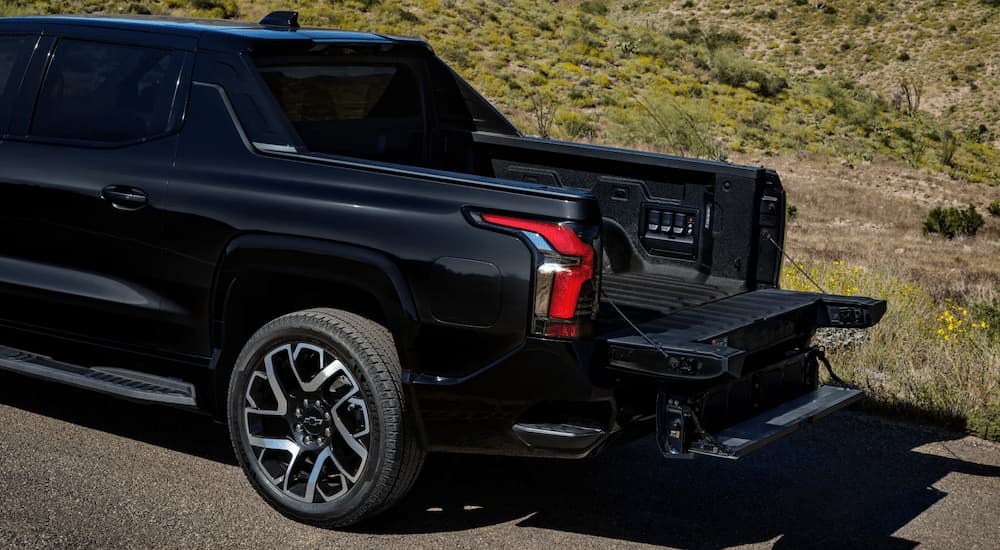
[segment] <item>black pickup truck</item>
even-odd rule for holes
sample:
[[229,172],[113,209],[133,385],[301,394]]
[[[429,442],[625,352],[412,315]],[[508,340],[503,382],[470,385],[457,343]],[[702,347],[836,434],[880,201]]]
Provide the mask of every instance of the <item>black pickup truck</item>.
[[410,489],[428,451],[576,458],[589,456],[626,437],[654,433],[663,456],[736,458],[860,397],[860,391],[818,382],[822,353],[809,344],[816,327],[870,327],[882,317],[886,303],[868,299],[778,290],[786,199],[776,172],[760,168],[524,137],[420,40],[300,27],[293,12],[275,12],[257,24],[129,17],[33,17],[0,19],[0,369],[134,400],[200,410],[228,422],[235,453],[253,487],[279,511],[299,520],[332,527],[355,523],[390,507]]

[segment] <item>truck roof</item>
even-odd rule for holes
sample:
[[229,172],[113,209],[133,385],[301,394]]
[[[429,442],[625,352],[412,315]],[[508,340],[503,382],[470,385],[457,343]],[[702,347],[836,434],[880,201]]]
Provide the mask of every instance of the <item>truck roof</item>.
[[422,39],[377,34],[373,33],[306,27],[291,29],[276,28],[251,22],[230,20],[131,15],[58,15],[54,16],[32,16],[0,18],[0,27],[19,24],[44,26],[49,25],[112,29],[124,31],[134,31],[197,38],[213,37],[220,38],[241,38],[250,41],[275,40],[286,41],[293,40],[354,43],[409,43],[427,45]]

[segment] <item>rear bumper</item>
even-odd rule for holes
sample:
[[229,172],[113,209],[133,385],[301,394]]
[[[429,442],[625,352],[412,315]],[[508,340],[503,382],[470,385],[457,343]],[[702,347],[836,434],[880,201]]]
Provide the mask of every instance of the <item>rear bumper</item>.
[[[685,424],[686,437],[677,454],[696,452],[734,458],[790,432],[809,420],[850,404],[861,395],[818,388],[818,364],[808,344],[816,326],[869,326],[881,319],[886,303],[868,299],[769,290],[753,292],[675,313],[642,325],[666,351],[667,358],[641,337],[625,333],[571,342],[529,338],[522,348],[502,360],[462,379],[420,377],[409,380],[412,400],[422,420],[426,444],[433,451],[573,458],[594,454],[612,442],[630,434],[645,435],[655,430],[658,396],[666,395],[674,404],[690,412],[704,430]],[[732,440],[717,452],[698,444],[701,432]],[[678,370],[671,358],[683,367],[685,360],[702,360],[702,369]],[[710,373],[707,358],[722,358]],[[835,394],[846,398],[827,403],[826,396]],[[760,436],[743,437],[756,425]],[[776,429],[765,433],[764,425],[776,421]],[[749,441],[744,447],[735,443],[740,436]],[[797,417],[783,424],[786,413]],[[803,400],[814,404],[802,409]],[[756,417],[755,424],[742,425]]]
[[864,396],[860,390],[835,386],[818,386],[818,365],[816,349],[810,348],[770,365],[757,369],[740,379],[717,384],[701,392],[679,394],[670,383],[662,384],[657,397],[656,416],[657,442],[661,452],[666,458],[683,457],[698,454],[731,459],[737,459],[793,432],[808,423],[852,404]]

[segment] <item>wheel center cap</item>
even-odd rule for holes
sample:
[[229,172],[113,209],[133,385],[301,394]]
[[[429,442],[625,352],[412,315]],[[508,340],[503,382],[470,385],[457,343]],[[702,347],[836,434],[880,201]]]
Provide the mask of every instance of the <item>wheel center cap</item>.
[[316,411],[310,411],[302,418],[301,422],[305,432],[311,435],[318,435],[323,432],[326,422],[322,414]]

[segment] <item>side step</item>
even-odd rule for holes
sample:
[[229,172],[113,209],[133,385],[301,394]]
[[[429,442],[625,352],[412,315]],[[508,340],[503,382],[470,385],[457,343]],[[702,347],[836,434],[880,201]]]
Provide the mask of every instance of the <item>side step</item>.
[[[861,390],[832,386],[824,386],[713,435],[714,442],[708,441],[704,438],[694,441],[688,450],[692,453],[732,459],[740,458],[758,449],[799,429],[802,425],[846,407],[861,399],[864,394]],[[717,443],[720,448],[712,443]]]
[[557,450],[572,450],[579,451],[588,449],[602,439],[606,434],[604,430],[591,427],[568,424],[542,423],[537,424],[517,423],[512,428],[515,434],[526,444],[532,447]]
[[173,379],[122,369],[99,367],[89,368],[63,362],[44,356],[7,347],[0,346],[0,370],[11,371],[41,379],[60,383],[135,401],[158,403],[186,407],[196,407],[194,385]]

